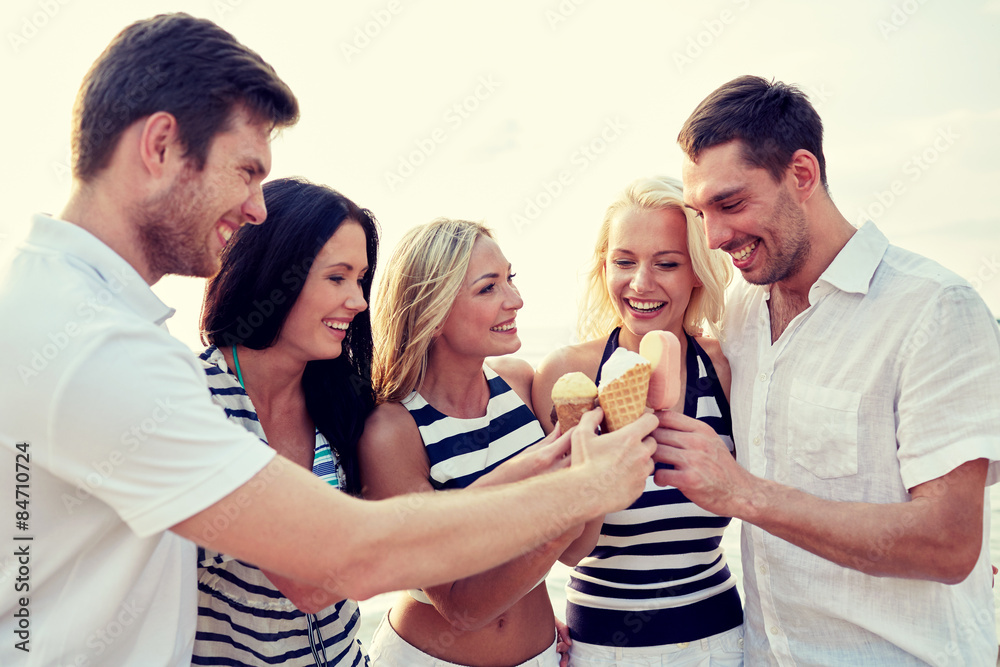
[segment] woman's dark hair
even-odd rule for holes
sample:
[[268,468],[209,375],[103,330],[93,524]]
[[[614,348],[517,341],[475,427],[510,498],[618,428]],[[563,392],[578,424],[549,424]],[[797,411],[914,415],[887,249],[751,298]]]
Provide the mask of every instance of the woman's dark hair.
[[[238,344],[258,351],[274,345],[318,253],[345,220],[359,223],[366,236],[368,270],[361,283],[365,301],[369,301],[377,261],[378,239],[377,221],[369,210],[361,208],[335,190],[300,179],[286,178],[268,182],[262,187],[268,216],[265,225],[243,225],[224,248],[219,275],[208,281],[202,315],[202,341],[222,348]],[[355,315],[343,343],[343,352],[337,359],[310,361],[301,380],[310,417],[339,455],[346,474],[347,490],[355,495],[360,492],[356,447],[366,419],[376,405],[371,380],[373,348],[370,309]]]

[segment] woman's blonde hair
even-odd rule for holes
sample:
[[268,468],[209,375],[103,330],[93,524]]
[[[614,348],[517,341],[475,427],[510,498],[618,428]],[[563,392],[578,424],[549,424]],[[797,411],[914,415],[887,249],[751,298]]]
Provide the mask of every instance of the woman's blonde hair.
[[611,330],[623,324],[613,306],[606,284],[606,263],[612,221],[629,210],[678,210],[685,216],[687,231],[687,245],[694,273],[702,285],[694,288],[684,315],[683,330],[692,335],[698,335],[704,326],[716,337],[720,336],[724,306],[724,293],[732,277],[732,270],[726,254],[721,251],[709,249],[703,226],[692,210],[684,207],[681,181],[673,177],[660,177],[639,178],[630,184],[607,209],[599,230],[594,253],[587,276],[587,288],[579,315],[578,334],[581,342],[607,336]]
[[372,314],[375,354],[372,375],[378,403],[401,401],[420,386],[426,373],[429,350],[436,334],[444,324],[464,282],[475,241],[481,237],[494,238],[491,230],[479,223],[460,220],[438,219],[409,231],[396,248],[383,274],[385,281],[372,303]]

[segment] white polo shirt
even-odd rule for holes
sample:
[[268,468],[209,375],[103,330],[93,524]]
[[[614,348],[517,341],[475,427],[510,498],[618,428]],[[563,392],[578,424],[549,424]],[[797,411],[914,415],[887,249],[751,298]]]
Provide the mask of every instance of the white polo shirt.
[[[871,503],[899,503],[910,499],[908,490],[980,457],[991,460],[987,485],[997,482],[1000,463],[1000,329],[980,297],[965,281],[930,260],[893,246],[870,221],[857,232],[810,290],[808,306],[771,345],[767,287],[739,286],[727,309],[724,350],[733,371],[732,414],[738,461],[753,474],[832,500]],[[983,550],[972,574],[959,585],[865,575],[814,555],[747,523],[742,530],[742,553],[746,602],[746,662],[750,665],[993,665],[997,651],[989,553],[989,494],[985,494]],[[893,526],[887,526],[884,535],[872,544],[868,557],[879,560],[894,538]]]
[[173,525],[203,510],[244,484],[270,461],[275,452],[233,422],[211,400],[202,369],[191,351],[167,332],[163,322],[175,312],[160,301],[131,266],[97,238],[73,224],[37,215],[28,238],[0,273],[0,445],[6,523],[0,569],[0,665],[189,665],[196,621],[195,545],[166,531]]

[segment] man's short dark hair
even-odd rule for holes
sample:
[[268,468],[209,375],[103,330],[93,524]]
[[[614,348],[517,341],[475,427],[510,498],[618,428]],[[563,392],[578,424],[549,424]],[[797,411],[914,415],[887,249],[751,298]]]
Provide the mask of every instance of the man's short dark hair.
[[298,119],[298,103],[290,89],[258,54],[244,46],[229,33],[211,21],[178,13],[160,15],[134,23],[117,35],[90,68],[81,85],[74,107],[72,144],[74,175],[86,183],[107,165],[124,130],[138,120],[159,111],[168,112],[176,118],[185,153],[199,170],[203,168],[213,137],[228,128],[235,106],[242,105],[255,121],[271,124],[272,129],[293,125]]
[[686,121],[678,136],[678,144],[690,159],[696,160],[703,150],[734,140],[742,141],[743,157],[749,164],[767,170],[776,182],[781,179],[796,150],[805,149],[812,153],[818,160],[822,185],[827,188],[825,160],[822,149],[823,129],[821,119],[804,93],[795,86],[775,81],[770,82],[760,77],[747,75],[735,79],[718,88],[702,101]]

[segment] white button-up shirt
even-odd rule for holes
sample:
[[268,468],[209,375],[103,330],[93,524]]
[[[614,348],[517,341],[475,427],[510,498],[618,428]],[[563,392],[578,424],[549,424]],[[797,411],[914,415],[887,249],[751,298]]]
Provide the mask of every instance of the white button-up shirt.
[[[767,287],[740,284],[734,291],[727,312],[724,349],[733,371],[732,414],[738,461],[753,474],[831,500],[871,503],[899,503],[911,499],[907,489],[942,476],[967,461],[984,458],[991,460],[987,484],[996,482],[1000,468],[1000,331],[984,302],[965,281],[931,261],[893,246],[870,222],[854,235],[810,290],[809,305],[771,345]],[[985,499],[983,548],[973,573],[962,583],[951,586],[929,581],[869,576],[827,561],[751,525],[743,525],[742,550],[746,604],[746,661],[748,665],[900,665],[904,664],[995,665],[997,648],[989,557],[989,495]],[[895,537],[890,525],[871,547],[868,558],[880,559]]]

